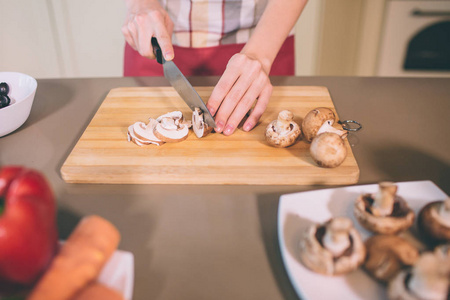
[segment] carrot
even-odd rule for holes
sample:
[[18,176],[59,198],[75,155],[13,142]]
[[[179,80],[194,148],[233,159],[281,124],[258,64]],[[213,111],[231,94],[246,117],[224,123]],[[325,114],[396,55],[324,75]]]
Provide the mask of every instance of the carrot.
[[92,282],[80,290],[71,300],[99,300],[103,299],[112,300],[124,300],[124,297],[117,291],[112,289],[105,285],[98,282]]
[[101,217],[93,215],[83,218],[78,224],[67,240],[62,246],[59,252],[52,261],[48,269],[38,282],[27,299],[30,300],[66,300],[70,299],[85,286],[89,283],[93,282],[98,276],[103,266],[117,248],[120,238],[120,234],[116,228],[109,222]]

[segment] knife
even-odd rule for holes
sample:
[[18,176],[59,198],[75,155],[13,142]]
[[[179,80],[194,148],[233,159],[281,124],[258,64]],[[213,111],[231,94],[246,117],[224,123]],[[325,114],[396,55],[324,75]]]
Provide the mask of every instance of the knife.
[[208,126],[215,128],[216,126],[213,116],[210,113],[202,99],[195,90],[186,78],[178,68],[173,61],[166,61],[163,56],[161,49],[155,37],[152,37],[151,41],[153,49],[153,52],[156,58],[157,62],[163,65],[164,74],[165,78],[169,81],[172,86],[178,93],[193,112],[197,106],[203,113],[204,119]]

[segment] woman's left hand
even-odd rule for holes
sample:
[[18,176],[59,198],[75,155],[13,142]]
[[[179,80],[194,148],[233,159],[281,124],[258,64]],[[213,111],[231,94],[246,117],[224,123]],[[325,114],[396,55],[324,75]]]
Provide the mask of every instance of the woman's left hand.
[[208,109],[215,118],[216,125],[215,132],[221,132],[225,135],[231,135],[236,129],[247,113],[251,110],[250,114],[243,126],[243,131],[250,131],[257,123],[267,107],[273,88],[268,75],[270,67],[264,67],[260,61],[252,58],[247,55],[242,53],[237,53],[229,61],[225,71],[212,93],[207,104]]

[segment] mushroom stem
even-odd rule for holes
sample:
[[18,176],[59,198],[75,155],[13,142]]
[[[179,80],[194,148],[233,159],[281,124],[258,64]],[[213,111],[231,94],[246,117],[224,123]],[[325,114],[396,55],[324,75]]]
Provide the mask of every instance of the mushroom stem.
[[375,216],[387,216],[392,214],[394,205],[395,198],[397,190],[397,185],[391,182],[380,182],[379,185],[379,190],[375,193],[374,197],[374,202],[372,206],[372,214]]
[[439,205],[439,210],[437,216],[437,220],[443,225],[447,227],[450,227],[450,197],[449,197]]
[[448,277],[450,273],[448,258],[444,259],[438,255],[430,252],[422,254],[412,270],[411,278],[408,285],[410,290],[421,299],[446,299],[448,290]]
[[345,139],[347,135],[347,131],[338,129],[333,127],[334,120],[326,120],[319,129],[317,133],[317,135],[318,135],[324,132],[329,132],[338,134],[341,138]]
[[351,220],[344,218],[335,218],[330,221],[326,227],[326,231],[323,239],[323,243],[325,247],[332,253],[334,257],[340,256],[350,245],[349,232],[352,226]]
[[279,134],[281,135],[289,133],[291,129],[291,121],[293,121],[294,116],[292,112],[287,110],[284,110],[279,113],[276,124],[275,125],[275,131]]

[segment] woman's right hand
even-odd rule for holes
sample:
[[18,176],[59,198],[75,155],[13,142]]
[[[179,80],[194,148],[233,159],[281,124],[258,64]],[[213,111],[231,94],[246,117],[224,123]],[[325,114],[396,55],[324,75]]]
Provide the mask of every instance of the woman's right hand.
[[151,43],[151,38],[155,37],[158,41],[165,60],[172,60],[174,56],[174,52],[171,40],[173,29],[173,23],[169,16],[157,0],[126,0],[127,8],[126,20],[122,28],[122,32],[128,44],[143,56],[152,59],[154,59],[153,49]]

